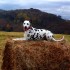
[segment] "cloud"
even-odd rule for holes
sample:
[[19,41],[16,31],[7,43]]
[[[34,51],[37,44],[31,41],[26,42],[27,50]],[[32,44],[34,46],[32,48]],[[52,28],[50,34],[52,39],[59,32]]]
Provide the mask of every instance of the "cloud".
[[52,2],[70,2],[70,0],[39,0],[41,1],[37,0],[11,0],[13,1],[7,0],[0,0],[0,4],[16,4],[20,5],[29,4],[33,4],[31,3],[36,4],[36,3],[39,4]]
[[57,11],[62,12],[70,12],[70,5],[66,6],[61,6],[61,7],[57,9]]

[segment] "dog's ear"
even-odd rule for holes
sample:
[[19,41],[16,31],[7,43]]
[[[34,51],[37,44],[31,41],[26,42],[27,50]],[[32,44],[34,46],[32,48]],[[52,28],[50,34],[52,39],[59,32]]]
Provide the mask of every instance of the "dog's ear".
[[32,19],[30,19],[30,25],[32,25]]
[[32,19],[30,19],[30,23],[32,23]]
[[30,26],[32,26],[32,20],[30,20]]

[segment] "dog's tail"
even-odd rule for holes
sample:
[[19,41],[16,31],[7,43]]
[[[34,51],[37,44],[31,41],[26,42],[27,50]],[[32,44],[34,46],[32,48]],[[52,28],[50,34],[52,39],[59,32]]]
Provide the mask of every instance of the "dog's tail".
[[52,39],[52,40],[58,42],[59,41],[63,41],[64,39],[64,35],[60,40],[56,40],[53,36]]

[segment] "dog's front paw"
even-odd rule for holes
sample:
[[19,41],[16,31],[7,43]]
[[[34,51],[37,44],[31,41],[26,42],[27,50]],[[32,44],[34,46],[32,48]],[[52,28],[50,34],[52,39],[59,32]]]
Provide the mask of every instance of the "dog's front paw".
[[13,39],[14,41],[19,40],[26,40],[26,38],[17,38]]

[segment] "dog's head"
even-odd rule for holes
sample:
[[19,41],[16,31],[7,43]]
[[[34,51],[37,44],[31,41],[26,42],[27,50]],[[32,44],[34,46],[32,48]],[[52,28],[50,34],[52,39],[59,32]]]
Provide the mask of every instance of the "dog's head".
[[27,20],[26,19],[23,23],[23,27],[24,31],[26,31],[31,28],[31,26],[30,22]]

